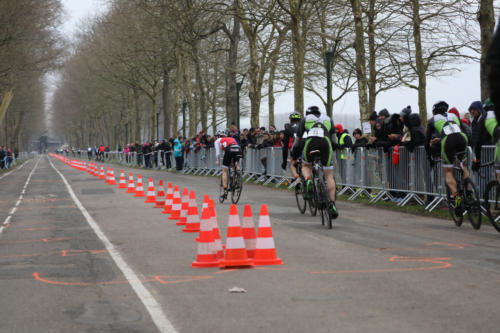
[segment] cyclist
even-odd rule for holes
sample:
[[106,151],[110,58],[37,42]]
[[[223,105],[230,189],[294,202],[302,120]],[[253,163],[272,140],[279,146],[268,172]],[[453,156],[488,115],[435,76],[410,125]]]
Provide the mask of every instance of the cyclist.
[[[483,108],[487,115],[480,120],[479,125],[480,136],[484,137],[483,133],[489,135],[493,140],[496,145],[495,156],[495,166],[497,177],[500,180],[500,131],[495,114],[496,109],[489,97],[485,102]],[[489,142],[482,140],[477,140],[474,148],[475,158],[472,165],[472,170],[477,172],[480,168],[481,150],[483,142]]]
[[301,121],[297,135],[300,138],[304,145],[302,156],[303,160],[302,174],[306,180],[306,189],[309,196],[313,186],[311,177],[312,173],[312,167],[309,156],[310,151],[320,151],[321,155],[321,161],[330,198],[332,203],[330,209],[331,214],[335,220],[338,216],[338,212],[335,203],[335,182],[333,176],[333,170],[332,159],[333,151],[331,138],[334,134],[334,125],[331,119],[326,115],[322,114],[317,106],[312,106],[307,109],[305,118]]
[[287,165],[288,151],[291,150],[291,155],[290,153],[291,161],[291,169],[294,179],[297,179],[299,176],[296,169],[296,161],[299,159],[300,151],[298,155],[292,148],[296,138],[300,123],[302,119],[302,115],[298,112],[294,112],[289,115],[290,124],[285,124],[285,128],[283,142],[282,168],[285,169]]
[[433,105],[433,117],[429,120],[427,128],[426,145],[428,156],[431,156],[430,151],[430,146],[440,142],[441,146],[441,154],[443,161],[443,167],[445,174],[445,181],[452,194],[455,205],[455,212],[458,217],[462,215],[461,203],[462,199],[458,194],[456,181],[453,174],[453,165],[455,158],[458,158],[465,178],[469,178],[470,174],[464,162],[466,158],[466,151],[468,143],[467,137],[461,130],[460,125],[460,121],[456,115],[452,113],[447,113],[449,106],[445,101],[440,101]]
[[226,130],[217,132],[217,136],[220,137],[215,141],[216,159],[216,165],[219,166],[219,157],[222,150],[224,153],[222,165],[222,180],[224,192],[221,196],[225,199],[227,198],[228,188],[227,190],[228,178],[228,169],[233,162],[239,169],[239,162],[242,156],[242,151],[236,140],[232,137],[228,137],[229,132],[230,131]]

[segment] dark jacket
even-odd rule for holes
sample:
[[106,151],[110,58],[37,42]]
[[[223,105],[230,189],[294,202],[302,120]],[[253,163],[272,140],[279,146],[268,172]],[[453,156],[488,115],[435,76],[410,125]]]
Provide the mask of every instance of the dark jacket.
[[414,151],[415,147],[421,146],[425,145],[426,136],[425,131],[421,123],[421,119],[419,114],[413,113],[404,117],[404,125],[407,126],[410,132],[411,139],[409,142],[405,142],[401,143],[411,152]]
[[[375,131],[375,135],[378,139],[374,142],[374,146],[384,148],[384,151],[388,151],[389,147],[393,146],[400,143],[401,137],[403,133],[403,125],[400,121],[400,117],[399,114],[394,114],[386,119],[381,130],[382,133]],[[390,139],[389,136],[391,134],[397,134],[399,138],[395,139]]]
[[360,148],[362,147],[366,147],[368,144],[368,139],[365,137],[360,137],[360,139],[356,139],[353,145],[352,144],[352,149]]
[[[352,141],[351,137],[349,134],[348,130],[344,129],[343,133],[337,134],[337,140],[338,144],[337,145],[337,149],[342,149],[351,148],[353,144]],[[344,144],[342,145],[340,145],[340,139],[343,134],[347,134],[344,139]]]

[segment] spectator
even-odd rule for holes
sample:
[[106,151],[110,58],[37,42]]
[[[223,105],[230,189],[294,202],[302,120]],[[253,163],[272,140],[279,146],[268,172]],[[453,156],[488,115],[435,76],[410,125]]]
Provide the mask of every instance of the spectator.
[[274,146],[273,145],[273,141],[269,134],[266,131],[262,136],[262,142],[256,146],[260,153],[260,159],[262,164],[264,168],[264,175],[267,175],[267,152],[266,148]]
[[352,140],[347,130],[343,128],[342,124],[338,123],[335,126],[335,131],[337,138],[337,149],[340,150],[340,172],[343,184],[347,184],[347,170],[348,166],[347,161],[347,153],[346,149],[350,149],[352,146]]
[[453,114],[460,120],[461,126],[461,130],[466,134],[468,141],[469,145],[470,144],[472,133],[470,129],[470,128],[464,126],[461,120],[460,114],[457,108],[453,107],[447,112]]
[[6,151],[5,151],[3,146],[0,146],[0,169],[4,169],[5,167],[5,161],[6,155]]
[[254,128],[250,128],[247,137],[247,144],[248,148],[255,148],[257,144],[256,143],[256,131]]
[[469,111],[472,117],[471,127],[471,131],[470,146],[475,147],[479,144],[486,144],[491,141],[491,137],[487,131],[483,131],[485,119],[484,114],[483,104],[479,101],[475,101],[469,106]]
[[178,138],[174,140],[173,150],[173,154],[176,162],[176,170],[178,171],[182,171],[184,162],[183,151],[183,138],[179,135]]
[[401,141],[401,145],[405,146],[409,152],[413,152],[416,147],[425,145],[425,130],[422,125],[420,116],[416,113],[412,113],[411,107],[409,106],[401,111],[400,116],[400,120],[404,125],[403,135]]
[[5,164],[7,169],[10,168],[13,158],[11,149],[9,148],[7,148],[7,151],[5,159]]
[[354,144],[352,145],[352,149],[355,149],[365,147],[368,145],[368,139],[365,137],[363,137],[363,133],[362,133],[361,129],[357,128],[353,131],[353,136],[355,140]]

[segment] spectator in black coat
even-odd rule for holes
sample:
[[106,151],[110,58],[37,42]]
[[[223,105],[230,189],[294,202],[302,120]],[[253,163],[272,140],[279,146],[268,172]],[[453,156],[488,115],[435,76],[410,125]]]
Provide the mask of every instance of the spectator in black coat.
[[500,22],[496,30],[492,43],[488,51],[486,61],[490,66],[489,82],[490,88],[490,96],[491,100],[496,107],[495,110],[495,115],[498,123],[500,123]]
[[365,137],[363,137],[363,133],[362,133],[361,129],[357,128],[353,131],[353,136],[355,140],[354,144],[352,145],[352,149],[360,148],[365,147],[368,145],[368,139]]
[[408,107],[402,110],[400,114],[400,119],[403,124],[407,130],[403,135],[401,142],[401,145],[405,146],[408,151],[413,152],[416,147],[425,145],[425,130],[422,125],[420,116],[416,113],[412,113],[410,105]]

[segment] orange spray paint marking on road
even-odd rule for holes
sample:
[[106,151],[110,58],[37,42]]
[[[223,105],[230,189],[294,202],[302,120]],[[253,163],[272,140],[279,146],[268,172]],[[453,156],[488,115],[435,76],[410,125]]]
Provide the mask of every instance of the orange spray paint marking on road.
[[26,230],[31,231],[47,230],[52,230],[52,228],[50,227],[33,227],[29,228]]
[[32,243],[36,243],[43,242],[47,243],[59,241],[67,241],[73,239],[70,237],[64,237],[62,238],[44,238],[40,240],[17,240],[13,241],[9,240],[0,240],[0,244],[15,244]]
[[[82,282],[58,281],[46,279],[41,277],[40,276],[38,272],[34,272],[33,275],[36,280],[45,283],[53,285],[66,286],[83,286],[106,285],[111,285],[128,284],[129,282],[125,280],[111,281],[98,282],[94,283]],[[144,282],[153,282],[156,280],[153,278],[148,278],[148,279],[141,281]]]
[[335,274],[358,273],[374,273],[397,272],[404,272],[423,271],[444,269],[448,268],[452,266],[452,264],[448,262],[453,258],[445,257],[440,258],[424,257],[410,257],[394,256],[389,259],[390,262],[407,262],[430,263],[434,265],[430,266],[414,267],[396,268],[374,269],[345,270],[339,270],[325,271],[311,272],[311,274]]
[[107,251],[105,250],[63,250],[62,249],[61,254],[64,257],[75,256],[81,254],[98,254],[107,253]]

